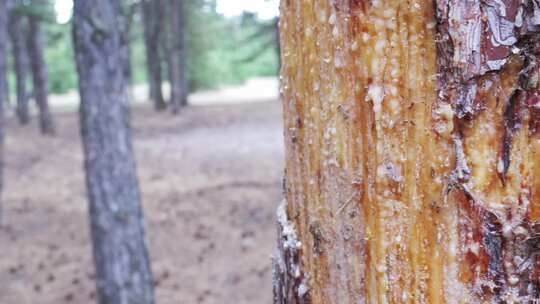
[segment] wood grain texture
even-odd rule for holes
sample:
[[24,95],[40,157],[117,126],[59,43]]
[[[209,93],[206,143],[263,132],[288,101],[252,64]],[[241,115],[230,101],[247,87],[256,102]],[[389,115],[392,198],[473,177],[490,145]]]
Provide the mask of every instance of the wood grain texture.
[[[294,229],[294,239],[299,245],[293,266],[276,255],[275,274],[288,274],[288,288],[298,291],[295,296],[277,303],[522,303],[539,298],[537,255],[540,213],[538,115],[540,106],[537,59],[540,12],[535,1],[504,0],[500,1],[429,1],[281,0],[282,82],[281,86],[285,117],[287,219],[292,225],[280,225],[280,252],[293,236],[282,228]],[[282,276],[276,275],[275,292],[283,294]]]

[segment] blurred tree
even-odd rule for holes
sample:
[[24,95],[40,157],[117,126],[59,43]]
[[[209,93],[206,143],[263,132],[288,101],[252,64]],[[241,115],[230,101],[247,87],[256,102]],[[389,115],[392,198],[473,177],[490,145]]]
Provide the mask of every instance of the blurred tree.
[[[4,167],[4,149],[5,127],[5,118],[4,109],[6,100],[5,97],[6,87],[7,69],[6,67],[8,31],[7,29],[8,25],[8,5],[7,0],[0,0],[0,196],[4,187],[3,181],[4,181],[3,175]],[[0,198],[0,221],[2,217],[2,201]]]
[[279,209],[279,249],[273,266],[275,304],[377,303],[538,303],[540,299],[540,64],[540,8],[536,0],[495,2],[482,0],[386,1],[282,0],[280,25],[283,63],[281,88],[284,111],[286,154],[285,201]]
[[16,112],[20,124],[27,125],[30,119],[29,110],[29,95],[27,87],[27,83],[29,68],[29,61],[25,38],[28,32],[28,28],[26,20],[23,15],[19,14],[16,10],[11,10],[9,16],[9,31],[14,61],[14,69],[16,77],[16,93],[17,97]]
[[43,27],[45,37],[46,47],[45,58],[48,63],[49,87],[51,93],[62,94],[77,87],[77,76],[74,58],[74,54],[72,40],[72,28],[71,23],[63,24],[44,22]]
[[75,0],[74,5],[73,31],[81,99],[81,132],[84,149],[86,176],[90,207],[90,217],[94,257],[97,277],[98,302],[102,304],[154,304],[154,297],[150,265],[146,243],[140,194],[133,151],[129,121],[128,85],[125,72],[127,45],[124,38],[126,27],[126,19],[122,9],[121,0]]
[[[277,69],[277,58],[274,47],[262,48],[261,45],[267,42],[271,35],[266,34],[248,41],[248,36],[253,35],[261,25],[271,23],[271,20],[261,20],[255,17],[252,22],[245,22],[242,17],[226,17],[216,13],[215,0],[194,0],[185,2],[186,20],[185,34],[186,46],[186,77],[189,91],[211,89],[228,84],[240,84],[248,78],[264,76],[275,76]],[[23,5],[18,9],[22,15],[37,14],[42,22],[42,29],[45,45],[45,58],[47,65],[50,92],[57,94],[65,93],[77,87],[77,75],[73,57],[73,50],[71,38],[71,23],[61,24],[57,23],[50,0],[47,5],[37,6],[28,0],[14,0]],[[130,26],[128,28],[130,33],[125,37],[130,43],[132,84],[136,85],[149,81],[144,38],[144,17],[142,8],[142,0],[122,0]],[[159,36],[162,41],[160,48],[161,55],[162,81],[167,82],[169,78],[165,41],[169,41],[169,8],[163,14],[163,29]],[[162,9],[169,7],[171,1],[157,0],[162,2]],[[260,53],[252,60],[243,60],[255,53]],[[16,80],[15,73],[10,72],[10,79]],[[31,90],[31,82],[26,86]],[[12,89],[15,93],[15,80]],[[170,95],[163,91],[164,97]]]
[[[159,43],[161,66],[162,73],[161,74],[162,82],[167,81],[170,83],[171,76],[170,72],[171,64],[170,60],[171,58],[170,53],[172,36],[170,18],[171,12],[170,14],[171,5],[170,1],[166,1],[160,0],[161,8],[161,15],[162,19],[161,24],[161,28],[162,30],[159,36]],[[164,95],[163,90],[162,93]],[[147,76],[150,77],[150,75]],[[170,99],[169,102],[170,105]]]
[[[188,6],[188,25],[186,30],[187,40],[188,71],[189,87],[191,91],[218,87],[224,84],[239,84],[250,78],[259,76],[276,76],[278,64],[276,48],[267,42],[272,35],[253,36],[262,24],[272,23],[272,21],[260,20],[255,14],[244,14],[251,17],[246,20],[245,16],[233,17],[225,17],[217,13],[212,2],[204,1],[189,1]],[[250,56],[252,60],[245,60]]]
[[162,86],[162,68],[160,52],[160,41],[161,34],[164,30],[163,25],[164,4],[162,0],[143,0],[143,10],[144,32],[146,56],[146,60],[150,90],[150,98],[153,102],[156,110],[163,110],[166,106],[163,95]]
[[186,4],[184,0],[170,0],[168,10],[169,14],[168,19],[170,23],[170,33],[168,37],[169,42],[168,57],[171,91],[171,105],[173,114],[179,113],[180,108],[187,105],[188,85],[186,74],[186,59],[187,55],[186,48],[186,39],[185,35],[186,27]]
[[139,13],[140,9],[141,0],[122,0],[124,16],[126,20],[125,25],[126,29],[122,31],[123,35],[122,38],[127,46],[125,54],[125,61],[128,63],[124,65],[125,69],[125,74],[129,84],[131,85],[133,81],[133,73],[131,61],[132,61],[132,42],[135,40],[133,36],[132,32],[134,21]]
[[47,66],[44,55],[44,46],[41,22],[37,16],[30,15],[29,20],[28,51],[30,56],[33,84],[34,97],[39,110],[39,120],[41,132],[47,135],[54,135],[55,131],[55,128],[52,115],[49,108],[48,95],[48,77]]
[[255,43],[259,46],[254,50],[249,51],[245,57],[241,58],[240,63],[249,63],[261,57],[268,49],[272,49],[276,53],[276,57],[279,58],[280,49],[279,46],[279,33],[278,28],[279,18],[277,17],[269,21],[260,21],[254,13],[244,13],[242,17],[242,25],[245,27],[252,28],[255,30],[241,41],[241,45],[251,45]]
[[39,121],[41,132],[47,135],[54,135],[55,129],[53,118],[49,108],[48,97],[49,92],[48,73],[48,69],[45,60],[45,49],[42,25],[43,22],[49,22],[54,19],[53,2],[46,0],[33,0],[29,2],[27,1],[16,2],[12,14],[26,15],[28,19],[29,27],[26,41],[30,63],[33,86],[33,93],[39,112]]

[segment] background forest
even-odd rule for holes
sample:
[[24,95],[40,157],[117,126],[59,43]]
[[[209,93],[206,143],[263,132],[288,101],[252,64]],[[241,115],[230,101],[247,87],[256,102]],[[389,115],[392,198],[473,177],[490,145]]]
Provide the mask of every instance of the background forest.
[[282,197],[283,135],[277,76],[279,61],[277,0],[0,0],[0,283],[0,304],[77,304],[270,303],[272,296],[271,256],[276,244],[275,209]]
[[[278,60],[275,37],[275,20],[259,19],[255,13],[247,12],[240,16],[224,16],[216,11],[216,0],[186,0],[187,8],[186,19],[188,76],[191,91],[217,88],[222,85],[239,84],[250,78],[260,76],[276,76],[278,67]],[[77,76],[71,38],[71,25],[70,21],[56,19],[55,2],[52,0],[41,3],[21,1],[22,7],[17,9],[20,14],[35,15],[42,21],[44,29],[45,57],[49,67],[50,91],[58,95],[77,88]],[[131,50],[131,64],[134,84],[145,83],[148,78],[146,65],[143,16],[142,15],[142,0],[125,0],[126,11],[129,15],[129,42]],[[9,75],[10,92],[15,92],[15,73],[11,69]],[[9,57],[9,65],[13,66],[13,57]]]

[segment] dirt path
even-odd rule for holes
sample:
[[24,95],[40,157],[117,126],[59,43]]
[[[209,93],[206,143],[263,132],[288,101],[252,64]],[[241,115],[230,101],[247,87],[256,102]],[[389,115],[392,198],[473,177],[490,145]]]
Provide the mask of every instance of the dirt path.
[[[148,228],[148,236],[155,279],[158,304],[187,303],[271,303],[271,280],[270,259],[275,240],[274,209],[281,196],[282,154],[282,139],[279,104],[275,101],[252,104],[201,106],[189,108],[177,119],[165,113],[157,114],[148,109],[138,108],[133,113],[135,144]],[[20,128],[13,120],[9,120],[6,159],[5,220],[7,227],[0,230],[0,304],[22,304],[95,303],[94,283],[87,224],[87,209],[76,114],[58,114],[59,135],[55,138],[43,138],[37,135],[36,127]]]
[[[225,86],[219,89],[196,92],[189,95],[189,103],[194,106],[221,105],[237,104],[266,102],[278,99],[278,79],[274,77],[262,77],[260,78],[254,78],[247,81],[243,84],[234,86]],[[59,112],[73,112],[78,110],[79,98],[78,91],[74,90],[63,95],[51,95],[49,101],[52,107]],[[130,91],[133,103],[140,105],[148,102],[149,88],[147,84],[139,84],[132,87]],[[166,82],[163,86],[165,95],[168,99],[169,87]]]

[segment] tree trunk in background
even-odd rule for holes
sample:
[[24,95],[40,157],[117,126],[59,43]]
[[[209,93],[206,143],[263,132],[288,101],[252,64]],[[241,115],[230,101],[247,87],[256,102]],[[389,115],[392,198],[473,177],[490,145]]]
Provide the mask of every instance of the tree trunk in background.
[[132,28],[135,17],[137,14],[140,7],[140,3],[129,0],[123,0],[123,4],[124,6],[123,11],[125,15],[125,30],[122,30],[122,36],[123,42],[126,46],[124,54],[124,60],[127,62],[124,66],[125,72],[124,70],[125,76],[129,86],[133,84],[132,54],[131,44],[132,40]]
[[29,69],[29,62],[25,39],[25,28],[24,23],[25,19],[13,13],[10,18],[9,26],[9,30],[11,41],[14,60],[14,67],[16,78],[16,90],[17,96],[16,113],[20,124],[24,125],[28,124],[30,120],[29,109],[29,95],[27,89],[26,82],[28,77],[27,73]]
[[184,0],[171,0],[169,5],[170,23],[170,49],[168,54],[170,57],[169,61],[170,65],[169,69],[171,89],[171,104],[173,113],[178,113],[180,108],[187,105],[188,86],[186,76],[186,56],[185,31],[186,19],[185,9],[186,9]]
[[155,110],[163,110],[166,106],[163,95],[162,88],[162,73],[160,53],[160,36],[164,29],[162,27],[163,22],[162,9],[162,1],[158,0],[144,0],[143,5],[144,33],[146,53],[146,58],[149,81],[150,93],[150,97],[154,104]]
[[125,73],[125,54],[127,46],[121,32],[126,28],[120,0],[76,0],[74,4],[74,40],[81,98],[81,129],[85,158],[86,177],[90,207],[90,217],[94,257],[96,268],[98,296],[100,304],[147,304],[154,303],[152,280],[144,228],[144,224],[129,125],[128,88]]
[[[170,54],[172,38],[170,17],[171,13],[171,5],[170,1],[161,1],[160,12],[162,19],[161,23],[162,31],[159,38],[160,39],[159,44],[161,56],[161,66],[164,71],[162,74],[162,82],[165,74],[170,85],[171,75],[171,67],[172,67]],[[169,105],[172,105],[172,93],[170,88],[169,93],[169,99],[168,101]],[[165,100],[165,95],[163,92],[164,98]]]
[[44,55],[44,44],[42,31],[40,21],[37,17],[30,16],[29,21],[28,50],[31,64],[34,96],[39,112],[39,120],[41,132],[47,135],[55,135],[55,128],[52,115],[49,108],[48,99],[48,73]]
[[[10,92],[9,81],[9,77],[6,76],[4,80],[3,88],[4,88],[3,94],[4,94],[3,98],[4,102],[4,106],[5,108],[9,108],[10,104]],[[6,71],[7,69],[7,58],[6,60]],[[8,24],[8,32],[9,30],[9,22]],[[6,44],[6,48],[7,46],[9,44]]]
[[[7,51],[8,29],[8,15],[7,0],[0,0],[0,92],[5,92],[6,90],[5,86],[7,82],[6,80],[7,76]],[[5,114],[4,112],[6,100],[4,98],[5,94],[0,94],[0,224],[3,216],[3,201],[1,197],[4,186],[4,153],[5,131]]]
[[128,32],[124,35],[123,39],[127,46],[125,51],[124,54],[124,60],[126,63],[124,66],[124,73],[128,86],[131,86],[133,83],[133,70],[131,64],[132,56],[132,52],[130,44],[130,35],[129,31],[131,30],[128,26],[127,28]]
[[[5,52],[3,56],[5,56],[5,70],[6,75],[3,79],[3,88],[2,92],[3,96],[3,104],[4,108],[2,110],[2,114],[6,111],[5,109],[9,107],[10,103],[10,90],[8,73],[9,51],[8,47],[10,42],[6,41],[5,44]],[[10,27],[9,22],[9,15],[13,5],[12,1],[6,0],[4,8],[7,12],[7,16],[6,35],[8,36],[4,36],[5,39],[9,39],[9,31]]]
[[540,300],[540,101],[538,56],[540,49],[540,10],[535,0],[480,1],[439,0],[435,1],[329,1],[281,0],[282,90],[285,118],[286,156],[286,200],[278,211],[280,233],[278,251],[274,260],[274,294],[276,303],[531,303]]

